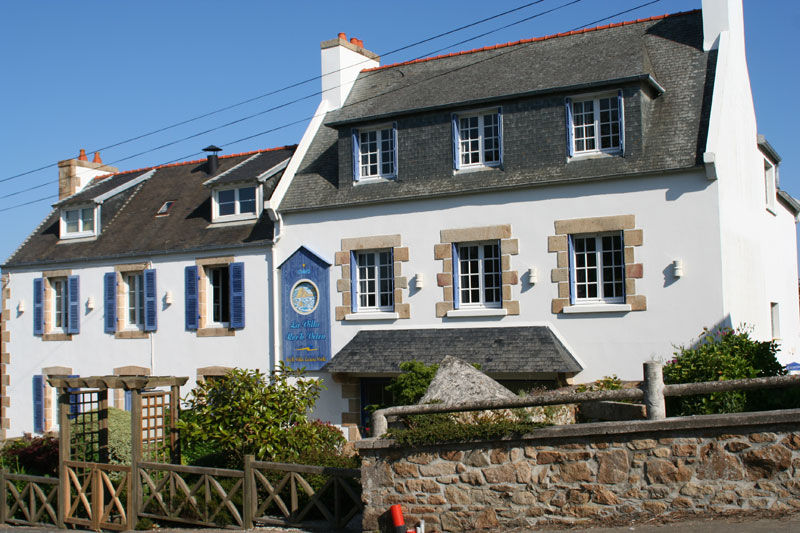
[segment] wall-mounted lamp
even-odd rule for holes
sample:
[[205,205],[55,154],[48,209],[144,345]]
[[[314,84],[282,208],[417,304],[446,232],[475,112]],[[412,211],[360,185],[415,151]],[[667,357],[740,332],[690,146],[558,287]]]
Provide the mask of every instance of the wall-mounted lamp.
[[683,276],[684,274],[684,266],[683,261],[678,259],[673,261],[673,273],[675,278],[679,278]]
[[17,310],[19,314],[21,314],[25,312],[25,302],[24,300],[20,300],[18,303]]
[[529,268],[528,273],[528,282],[532,285],[538,282],[538,270],[536,266],[533,266]]
[[164,298],[164,303],[167,305],[172,305],[173,301],[173,295],[171,291],[166,291]]
[[424,286],[424,275],[421,273],[417,273],[415,277],[415,286],[418,290],[423,288]]
[[88,310],[92,311],[95,307],[95,301],[93,297],[94,296],[89,296],[87,300],[86,306]]

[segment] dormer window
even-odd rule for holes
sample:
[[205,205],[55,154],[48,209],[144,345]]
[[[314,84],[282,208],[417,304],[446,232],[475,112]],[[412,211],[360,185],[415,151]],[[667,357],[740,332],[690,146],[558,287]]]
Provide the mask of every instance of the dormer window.
[[387,179],[394,179],[397,175],[397,128],[395,124],[372,129],[352,129],[353,149],[353,178],[355,182],[382,178]]
[[235,188],[219,189],[215,190],[213,196],[213,221],[218,222],[253,219],[259,215],[261,206],[260,197],[261,195],[260,188],[256,186],[245,186]]
[[565,102],[567,116],[568,150],[570,156],[597,154],[619,154],[624,152],[624,113],[622,91],[618,91],[617,95],[608,95],[576,99],[567,98]]
[[91,206],[72,209],[63,209],[61,213],[60,234],[62,239],[85,237],[92,237],[97,234],[96,213],[96,206]]
[[454,170],[498,166],[502,164],[502,107],[487,111],[453,114],[452,119],[454,159]]

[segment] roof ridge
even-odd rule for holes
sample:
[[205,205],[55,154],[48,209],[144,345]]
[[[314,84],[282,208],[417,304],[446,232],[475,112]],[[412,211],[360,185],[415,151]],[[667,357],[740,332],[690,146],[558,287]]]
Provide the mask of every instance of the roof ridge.
[[[190,164],[195,164],[207,161],[204,159],[193,160],[171,163],[122,171],[103,175],[93,178],[92,183],[98,182],[114,176],[143,171],[147,171]],[[285,145],[284,146],[261,149],[219,156],[219,159],[224,159],[245,156],[267,152],[298,148],[296,143],[295,145]]]
[[660,15],[628,21],[626,21],[572,31],[525,39],[468,50],[424,58],[422,58],[375,67],[363,69],[360,72],[370,72],[402,66],[475,53],[535,42],[543,41],[568,36],[586,33],[613,28],[658,20],[700,12],[700,9],[692,10]]

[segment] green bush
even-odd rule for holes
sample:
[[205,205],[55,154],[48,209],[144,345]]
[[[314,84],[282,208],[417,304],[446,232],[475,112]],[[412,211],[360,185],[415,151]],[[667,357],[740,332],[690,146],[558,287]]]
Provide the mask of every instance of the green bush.
[[476,423],[468,423],[460,422],[455,416],[445,413],[413,415],[404,418],[408,428],[395,428],[388,431],[387,436],[403,446],[425,446],[453,442],[476,440],[487,440],[522,435],[530,432],[535,429],[550,425],[546,423],[524,422],[515,420],[490,418]]
[[323,387],[319,380],[304,378],[302,371],[292,370],[282,365],[269,376],[253,370],[235,369],[220,378],[199,383],[186,400],[188,407],[181,415],[178,425],[181,431],[184,458],[188,464],[221,464],[234,468],[242,468],[244,455],[251,454],[262,460],[281,461],[296,461],[315,452],[336,456],[345,439],[334,426],[308,420],[307,413],[313,408]]
[[29,437],[8,441],[0,452],[0,464],[5,469],[14,473],[45,476],[58,476],[58,439],[50,435],[44,436],[31,438]]
[[[125,410],[109,407],[108,412],[108,458],[110,464],[130,464],[131,448],[131,413]],[[71,422],[72,447],[80,456],[75,459],[90,461],[99,461],[97,450],[84,443],[94,440],[84,436],[79,432],[84,431],[95,433],[99,430],[98,422],[94,421],[84,426],[76,419]]]
[[385,388],[393,395],[394,405],[412,405],[417,403],[425,394],[438,369],[438,364],[427,365],[415,360],[410,361],[406,361],[400,364],[400,369],[403,373],[393,379],[391,383]]
[[[746,329],[721,328],[715,331],[704,329],[698,344],[692,348],[680,347],[675,354],[675,358],[664,366],[664,382],[670,384],[716,381],[785,375],[785,371],[776,358],[777,345],[776,341],[758,341],[751,339]],[[778,408],[782,403],[785,408],[797,401],[797,391],[775,391],[766,390],[746,392],[742,391],[723,392],[685,397],[667,398],[667,411],[670,416],[683,416],[701,414],[728,413]]]

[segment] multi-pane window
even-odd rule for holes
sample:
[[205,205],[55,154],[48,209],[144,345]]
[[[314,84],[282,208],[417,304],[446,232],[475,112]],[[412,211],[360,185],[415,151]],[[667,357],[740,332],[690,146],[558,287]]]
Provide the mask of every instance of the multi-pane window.
[[457,248],[458,252],[458,268],[457,272],[460,301],[462,307],[467,306],[500,307],[502,303],[501,264],[500,257],[499,242],[478,244],[459,244]]
[[571,236],[572,242],[573,294],[576,302],[591,302],[624,303],[624,274],[623,239],[620,233],[598,235],[580,236]]
[[392,311],[394,304],[394,274],[392,253],[389,249],[382,251],[369,251],[359,252],[355,254],[357,273],[357,281],[358,311]]
[[66,330],[68,325],[68,315],[69,311],[67,282],[66,278],[51,278],[50,283],[53,293],[53,324],[55,328]]
[[62,211],[62,237],[94,235],[95,231],[95,207],[87,207],[83,208],[66,210]]
[[125,285],[127,293],[126,297],[127,317],[127,326],[142,329],[145,323],[145,307],[144,303],[145,297],[143,273],[131,273],[124,276]]
[[395,157],[396,159],[394,131],[393,127],[375,130],[359,132],[359,165],[360,177],[364,178],[375,177],[392,177],[395,173]]
[[572,102],[573,140],[575,153],[598,152],[613,152],[621,149],[621,138],[620,131],[621,125],[619,105],[619,98],[617,96]]
[[484,165],[489,166],[499,164],[501,148],[500,117],[497,112],[467,116],[457,116],[458,132],[459,163],[461,167],[480,166]]
[[209,296],[208,300],[211,322],[223,325],[227,325],[230,321],[230,287],[229,266],[220,266],[218,267],[208,267],[206,273],[208,280]]
[[257,214],[257,192],[256,187],[245,187],[221,190],[216,192],[217,217],[237,217],[248,218]]

